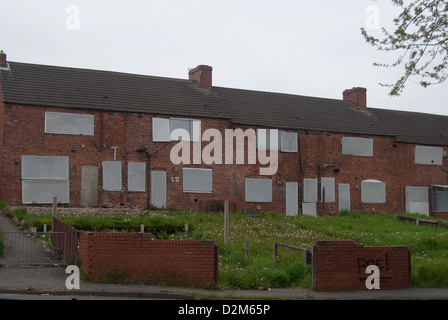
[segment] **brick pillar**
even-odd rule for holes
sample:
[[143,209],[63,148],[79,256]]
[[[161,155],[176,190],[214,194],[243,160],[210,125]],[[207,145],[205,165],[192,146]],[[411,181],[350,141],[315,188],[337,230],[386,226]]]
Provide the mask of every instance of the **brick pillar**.
[[362,109],[366,109],[367,105],[366,98],[366,92],[367,90],[365,88],[357,87],[356,88],[348,89],[343,92],[343,100],[351,103],[355,105],[357,108]]
[[7,63],[7,57],[6,53],[3,52],[3,50],[1,50],[0,55],[0,67],[3,68],[7,68],[8,64]]

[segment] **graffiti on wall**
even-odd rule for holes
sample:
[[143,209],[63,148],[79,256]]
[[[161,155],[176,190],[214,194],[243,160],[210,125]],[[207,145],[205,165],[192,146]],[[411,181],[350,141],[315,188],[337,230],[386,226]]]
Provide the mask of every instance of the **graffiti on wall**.
[[380,283],[385,282],[392,277],[386,275],[390,272],[389,265],[388,255],[384,253],[384,256],[379,258],[373,259],[362,257],[357,257],[357,265],[360,283],[364,281],[367,289],[380,289]]

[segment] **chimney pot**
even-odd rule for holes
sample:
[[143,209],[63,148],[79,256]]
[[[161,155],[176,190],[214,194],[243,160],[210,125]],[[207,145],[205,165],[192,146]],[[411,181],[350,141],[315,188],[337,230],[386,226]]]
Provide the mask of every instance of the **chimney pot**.
[[359,87],[355,87],[355,88],[345,90],[343,93],[343,100],[349,102],[353,104],[359,109],[365,109],[367,108],[366,93],[366,88]]
[[0,67],[5,68],[7,68],[8,64],[7,63],[7,58],[6,60],[7,56],[6,53],[3,52],[3,50],[1,50],[0,55]]
[[213,68],[210,66],[204,65],[200,65],[195,68],[190,70],[189,73],[189,80],[196,82],[197,84],[200,88],[211,89],[212,87],[212,72]]

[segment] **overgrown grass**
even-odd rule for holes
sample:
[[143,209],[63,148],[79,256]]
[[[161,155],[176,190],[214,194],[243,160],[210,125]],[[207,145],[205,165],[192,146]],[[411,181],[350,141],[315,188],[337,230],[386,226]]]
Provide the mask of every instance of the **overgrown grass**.
[[[168,213],[162,216],[155,216],[147,213],[140,215],[127,215],[123,214],[111,215],[106,215],[98,213],[92,214],[75,214],[59,215],[58,218],[79,230],[97,232],[136,232],[140,231],[140,225],[143,224],[145,228],[145,232],[151,232],[157,238],[165,238],[169,235],[183,230],[184,227],[187,222],[183,216]],[[42,231],[44,223],[50,228],[52,224],[52,214],[26,214],[26,207],[13,209],[8,215],[10,218],[14,218],[25,228],[36,227],[37,231]],[[189,229],[194,229],[190,223]]]
[[[247,289],[289,287],[294,286],[311,289],[311,265],[304,265],[303,253],[279,247],[277,263],[273,261],[273,243],[278,242],[304,248],[311,248],[317,240],[353,240],[358,244],[369,246],[407,246],[411,252],[411,269],[412,285],[416,287],[448,287],[448,229],[441,227],[418,226],[414,224],[398,221],[390,214],[364,214],[347,211],[335,216],[314,217],[304,216],[293,217],[276,214],[249,215],[238,213],[230,213],[229,243],[224,245],[223,213],[202,213],[171,210],[160,216],[146,214],[138,216],[111,216],[99,214],[76,216],[60,216],[61,219],[77,227],[91,225],[99,229],[118,229],[124,226],[131,226],[138,228],[140,224],[148,225],[176,225],[180,227],[189,224],[189,233],[177,232],[165,229],[160,237],[168,239],[213,239],[219,248],[219,288],[224,289],[242,288]],[[51,225],[51,216],[22,215],[26,226]],[[246,236],[249,240],[249,256],[246,257],[244,245]]]

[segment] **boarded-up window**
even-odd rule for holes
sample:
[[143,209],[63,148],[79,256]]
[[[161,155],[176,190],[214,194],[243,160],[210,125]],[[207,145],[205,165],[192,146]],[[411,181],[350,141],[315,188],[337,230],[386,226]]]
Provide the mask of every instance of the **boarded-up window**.
[[200,141],[201,139],[201,122],[200,120],[192,119],[190,121],[190,135],[191,141],[196,142]]
[[170,135],[172,141],[196,141],[194,142],[200,141],[201,135],[201,124],[200,120],[193,119],[175,118],[170,118]]
[[371,179],[369,180],[365,180],[361,182],[361,201],[364,203],[386,203],[386,185],[384,182],[377,180]]
[[415,163],[418,164],[441,165],[442,165],[443,151],[444,150],[440,147],[415,146]]
[[298,148],[297,133],[293,132],[290,132],[280,131],[280,151],[283,152],[289,152],[294,153],[298,151]]
[[94,116],[89,114],[60,113],[58,112],[45,112],[45,133],[67,134],[76,135],[85,135],[94,136]]
[[260,150],[271,150],[275,151],[279,150],[279,138],[280,140],[279,134],[277,129],[258,129],[256,130],[257,140],[257,149]]
[[145,192],[146,180],[146,163],[134,162],[129,162],[128,165],[128,191],[135,192]]
[[152,120],[153,125],[152,129],[153,135],[153,141],[156,142],[169,142],[170,140],[170,120],[165,118],[153,118],[153,122]]
[[22,179],[29,179],[64,180],[68,180],[68,157],[60,156],[22,156],[22,168],[21,172],[22,176]]
[[102,176],[103,190],[108,191],[122,191],[122,165],[121,161],[102,161]]
[[182,140],[185,141],[189,141],[190,139],[190,121],[189,119],[177,118],[171,118],[170,121],[170,128],[171,140],[178,141]]
[[57,197],[57,203],[69,203],[69,180],[22,180],[22,203],[27,204],[49,204],[53,202],[53,197]]
[[272,202],[272,179],[250,178],[245,178],[245,202]]
[[435,212],[448,212],[448,185],[433,185],[432,188],[432,211]]
[[185,141],[192,141],[196,142],[201,140],[201,121],[196,119],[176,118],[153,118],[153,141],[156,142]]
[[212,192],[212,169],[192,168],[183,168],[183,191],[186,192],[204,193],[208,192]]
[[373,139],[364,138],[348,137],[342,137],[341,141],[342,147],[342,154],[346,155],[365,156],[373,156]]
[[321,201],[330,202],[335,202],[335,179],[333,178],[322,178],[321,181]]
[[68,173],[69,159],[68,157],[51,156],[22,156],[22,166],[21,170],[22,184],[22,203],[27,204],[35,203],[38,204],[47,204],[53,202],[53,197],[57,197],[59,203],[69,203],[69,177]]

